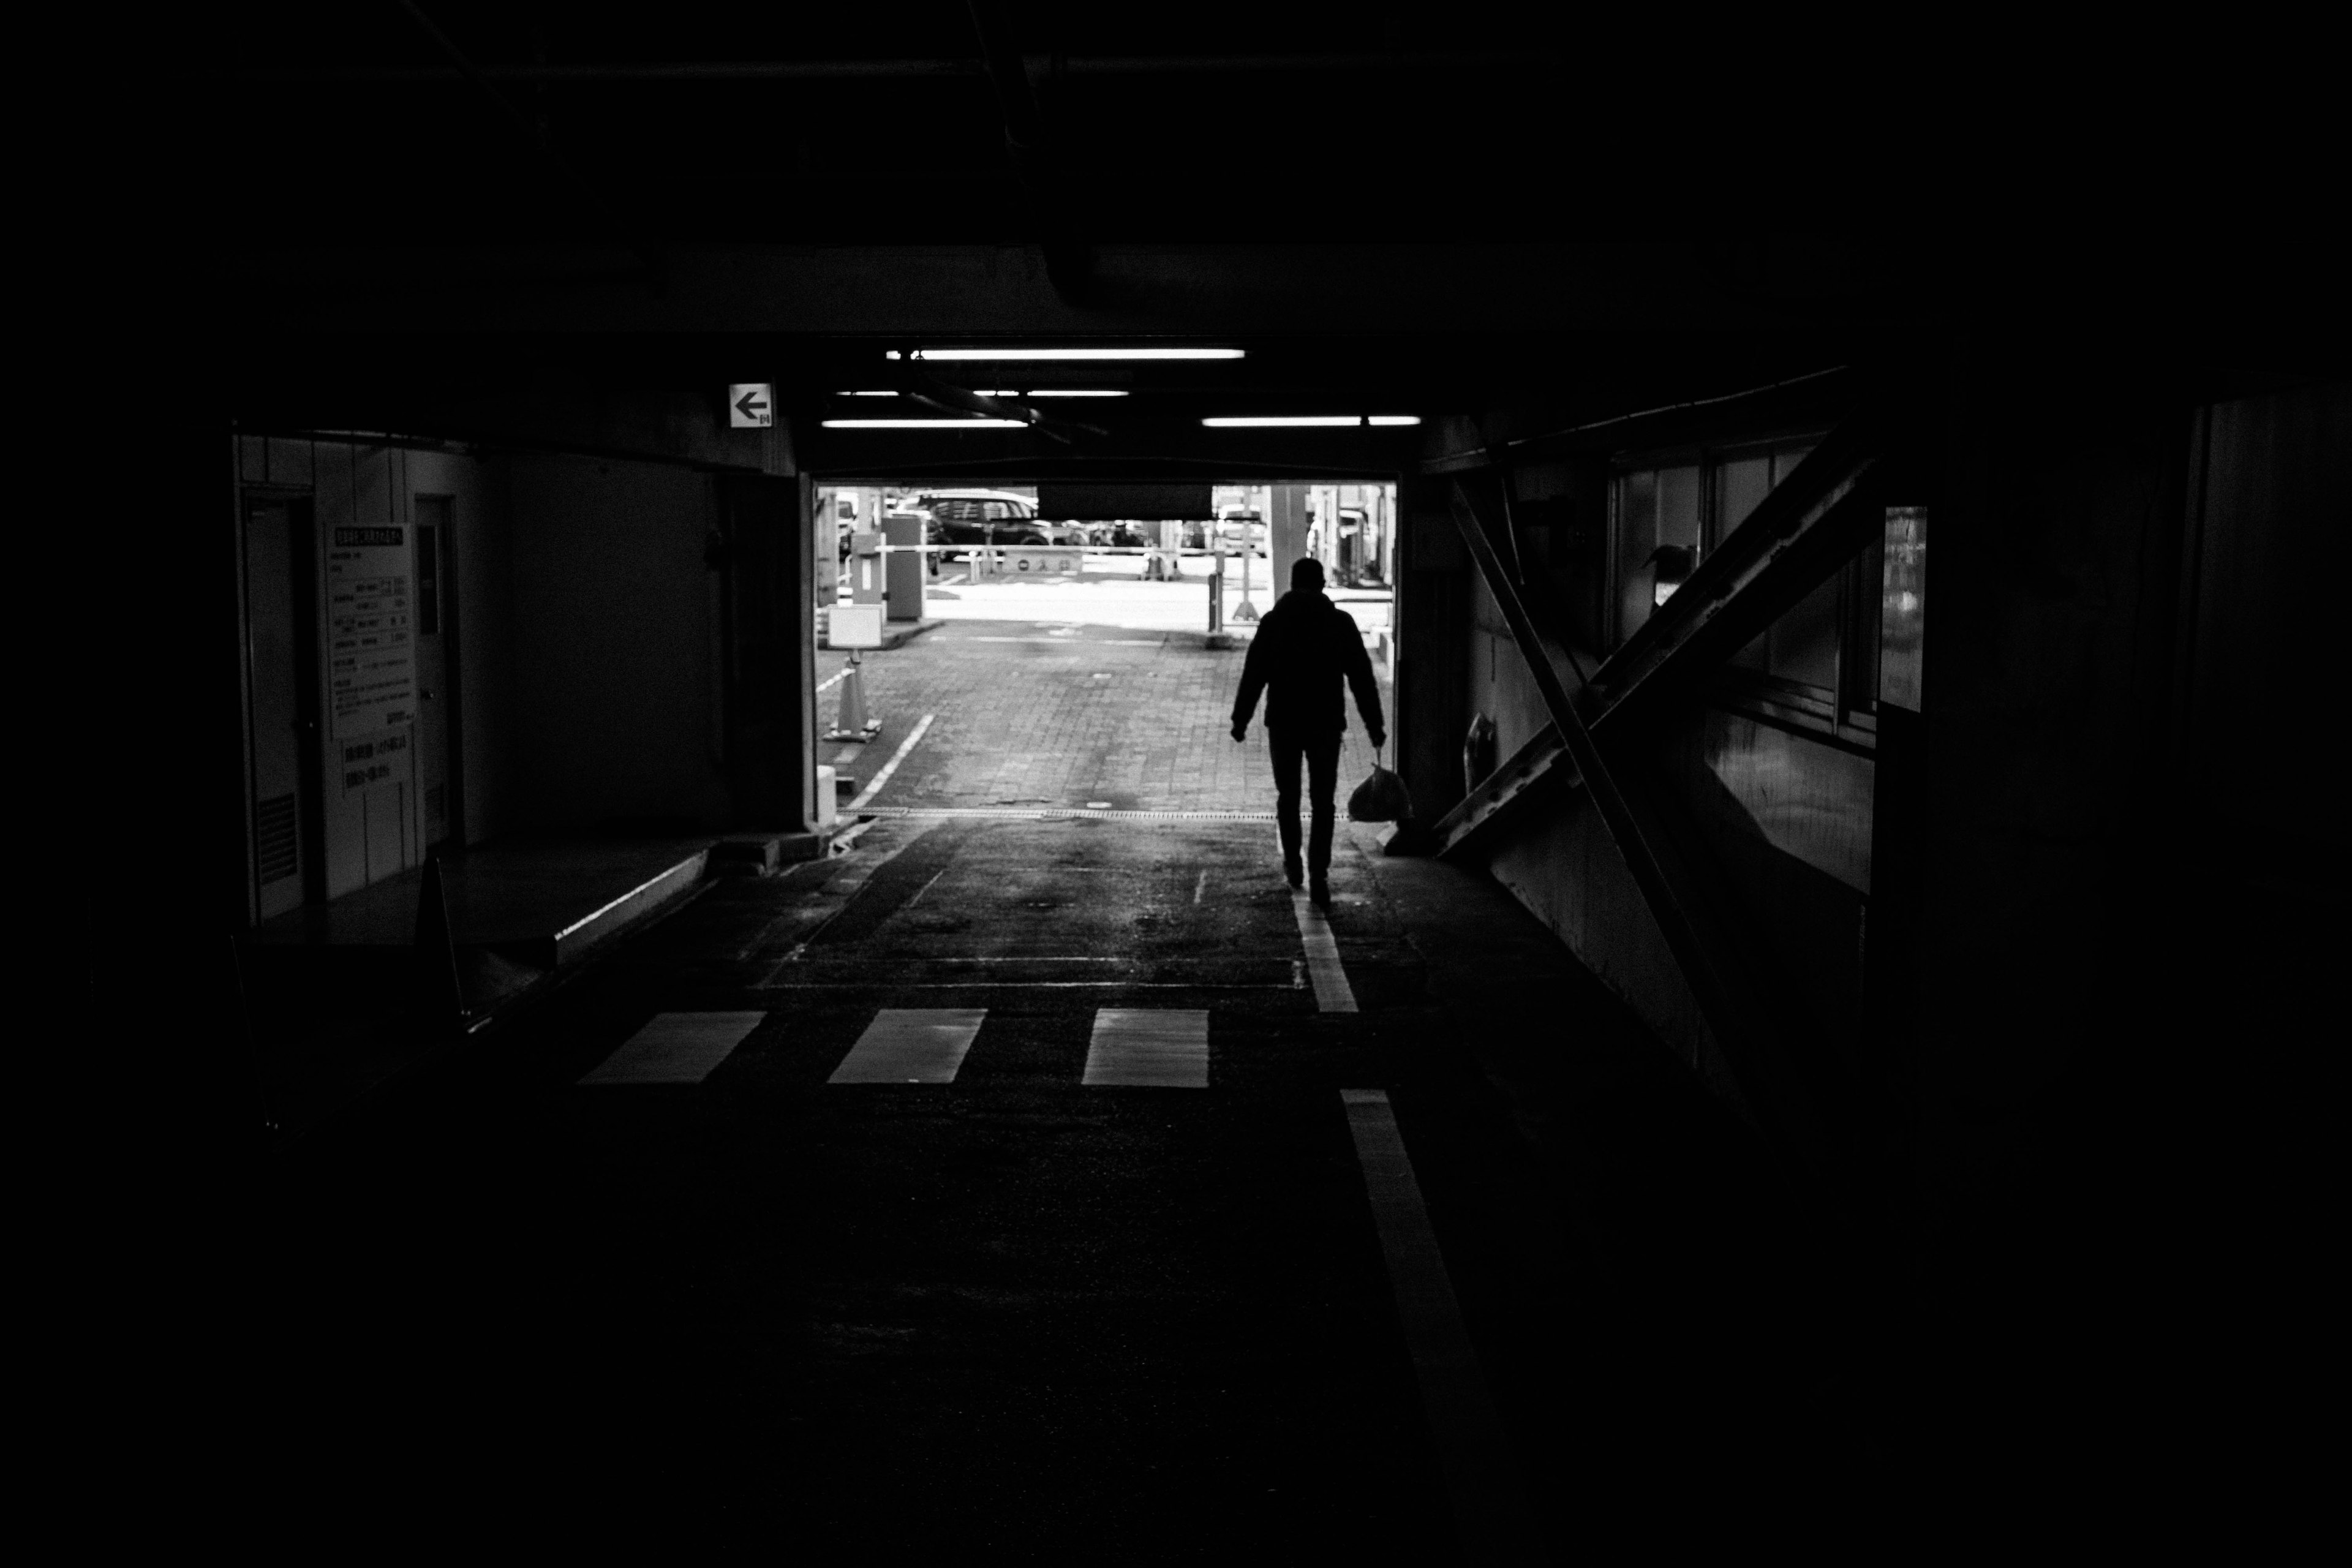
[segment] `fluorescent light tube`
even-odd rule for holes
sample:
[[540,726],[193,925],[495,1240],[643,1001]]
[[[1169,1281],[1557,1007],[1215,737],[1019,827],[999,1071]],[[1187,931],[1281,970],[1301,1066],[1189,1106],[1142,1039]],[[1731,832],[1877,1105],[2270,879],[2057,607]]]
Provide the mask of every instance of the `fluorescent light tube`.
[[969,418],[859,418],[828,419],[820,422],[823,427],[843,429],[1024,429],[1030,427],[1023,421],[981,417]]
[[1202,425],[1211,427],[1350,427],[1367,425],[1378,426],[1416,426],[1422,421],[1416,416],[1214,416],[1202,418]]
[[1045,398],[1054,397],[1123,397],[1129,395],[1123,390],[1087,389],[1053,389],[1049,388],[1021,392],[1010,390],[982,391],[978,394],[986,396]]
[[[1244,357],[1245,351],[1236,348],[1159,347],[1115,348],[1101,347],[1057,348],[937,348],[914,350],[907,358],[933,361],[1113,361],[1236,360]],[[886,358],[900,358],[898,351],[887,351]]]
[[1307,427],[1359,426],[1363,421],[1360,416],[1214,416],[1202,418],[1202,425],[1210,427]]

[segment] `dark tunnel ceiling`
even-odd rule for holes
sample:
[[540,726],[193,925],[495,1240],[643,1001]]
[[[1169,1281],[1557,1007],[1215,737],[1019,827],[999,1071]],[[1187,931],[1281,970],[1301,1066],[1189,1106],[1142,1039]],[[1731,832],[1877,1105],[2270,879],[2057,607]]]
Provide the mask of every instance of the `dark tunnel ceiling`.
[[[1049,223],[1092,240],[1442,239],[1458,237],[1711,237],[1758,226],[1822,230],[2032,205],[2067,224],[2130,211],[2143,182],[2229,167],[2206,199],[2241,199],[2258,169],[2231,156],[2231,136],[2281,138],[2294,93],[2259,105],[2256,121],[2173,132],[2162,83],[2044,37],[2028,49],[1996,27],[1908,32],[1882,19],[1866,37],[1782,12],[1744,22],[1664,14],[1653,24],[1584,9],[1532,27],[1519,5],[1190,4],[1181,8],[922,1],[882,6],[523,5],[416,0],[419,8],[524,122],[462,76],[403,0],[359,6],[233,8],[230,76],[212,79],[235,155],[266,166],[274,222],[376,244],[389,223],[477,240],[555,236],[880,243],[1029,240]],[[982,65],[977,16],[1029,67],[1044,147],[1025,182],[1008,158],[999,96]],[[354,196],[357,177],[411,172],[430,177],[430,199],[401,213]],[[2228,47],[2213,44],[2208,69],[2227,70]]]
[[[2335,298],[2340,240],[2321,241],[2306,167],[2327,95],[2296,88],[2294,62],[2217,35],[2197,40],[2195,115],[2165,68],[2121,69],[2113,51],[2000,27],[1880,19],[1864,39],[1831,22],[1559,14],[1545,27],[1507,5],[1192,4],[1179,10],[921,0],[882,7],[372,4],[231,10],[226,71],[190,67],[198,126],[219,132],[239,200],[216,205],[234,317],[286,348],[242,365],[240,403],[306,384],[325,402],[399,402],[379,360],[346,398],[338,334],[402,332],[446,384],[709,384],[775,377],[797,414],[825,416],[830,392],[888,383],[862,372],[881,343],[946,324],[983,339],[1173,332],[1251,345],[1240,366],[948,376],[964,386],[1129,385],[1109,423],[1191,422],[1204,413],[1436,413],[1522,394],[1565,424],[1853,363],[1955,311],[2179,331],[2195,300],[2212,320],[2267,310],[2291,338]],[[1004,247],[983,286],[950,299],[919,252]],[[1006,92],[1038,116],[1032,156],[1007,150]],[[1221,256],[1137,260],[1152,245]],[[982,26],[1012,74],[991,78]]]

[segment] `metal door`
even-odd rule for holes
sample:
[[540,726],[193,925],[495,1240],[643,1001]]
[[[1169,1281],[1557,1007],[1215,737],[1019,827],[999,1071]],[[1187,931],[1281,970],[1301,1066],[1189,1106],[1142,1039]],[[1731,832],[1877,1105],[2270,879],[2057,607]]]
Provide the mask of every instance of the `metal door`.
[[257,916],[266,920],[323,895],[319,795],[317,637],[310,582],[312,511],[308,502],[257,499],[247,505],[245,520],[247,684],[249,695],[250,867]]

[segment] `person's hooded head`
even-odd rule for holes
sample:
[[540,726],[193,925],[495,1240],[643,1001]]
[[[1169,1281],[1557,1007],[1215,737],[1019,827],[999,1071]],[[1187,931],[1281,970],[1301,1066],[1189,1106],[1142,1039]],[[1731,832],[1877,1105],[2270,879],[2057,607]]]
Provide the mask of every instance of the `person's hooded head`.
[[1301,557],[1292,566],[1290,577],[1290,588],[1295,592],[1321,593],[1325,586],[1325,574],[1321,563],[1312,557]]

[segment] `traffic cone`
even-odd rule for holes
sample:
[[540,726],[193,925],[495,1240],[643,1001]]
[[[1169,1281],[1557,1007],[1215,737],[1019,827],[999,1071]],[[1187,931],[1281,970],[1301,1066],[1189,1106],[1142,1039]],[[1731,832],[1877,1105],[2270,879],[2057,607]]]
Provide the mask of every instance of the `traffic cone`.
[[866,741],[880,728],[869,719],[863,688],[861,663],[853,653],[841,683],[835,725],[825,738],[830,741]]
[[440,859],[435,855],[426,860],[412,948],[413,996],[420,1016],[430,1026],[455,1031],[464,1029],[469,1019],[461,982],[452,927],[447,913]]

